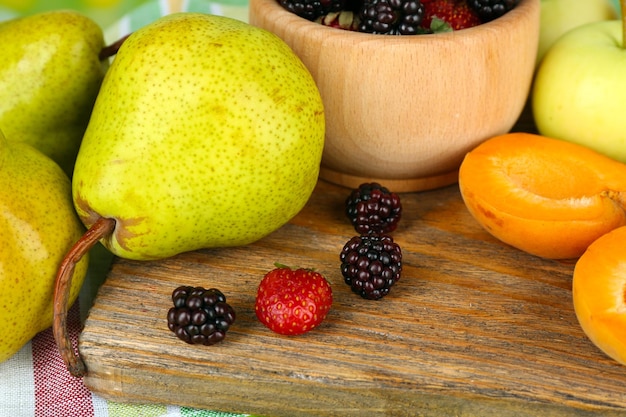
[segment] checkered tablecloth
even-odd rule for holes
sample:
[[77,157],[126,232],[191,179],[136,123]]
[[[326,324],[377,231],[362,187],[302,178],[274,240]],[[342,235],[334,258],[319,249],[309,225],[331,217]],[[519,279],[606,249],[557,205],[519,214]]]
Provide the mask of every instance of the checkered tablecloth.
[[[137,416],[148,417],[173,416],[192,417],[234,417],[240,415],[215,411],[194,409],[172,405],[150,404],[138,405],[106,400],[88,390],[81,379],[70,376],[59,354],[53,338],[52,329],[40,333],[11,358],[0,364],[0,417],[133,417]],[[178,11],[195,11],[227,16],[247,21],[247,0],[158,0],[145,2],[104,29],[106,39],[109,43],[163,15]],[[99,282],[90,267],[90,274],[78,300],[71,309],[68,319],[68,326],[72,339],[76,341],[82,322],[91,304]],[[13,17],[20,14],[2,7],[6,1],[0,4],[0,19]],[[74,6],[78,2],[67,2]]]

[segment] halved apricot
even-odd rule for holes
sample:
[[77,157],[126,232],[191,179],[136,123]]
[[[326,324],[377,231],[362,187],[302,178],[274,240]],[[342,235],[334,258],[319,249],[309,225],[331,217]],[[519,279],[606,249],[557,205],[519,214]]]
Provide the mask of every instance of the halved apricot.
[[626,250],[626,227],[620,227],[604,235],[592,243],[576,263],[573,278],[573,298],[576,316],[583,330],[592,342],[607,355],[622,364],[626,364]]
[[581,145],[528,133],[510,133],[489,139],[468,153],[462,162],[459,173],[459,187],[465,204],[472,215],[487,231],[500,240],[514,247],[540,257],[556,259],[578,258],[593,241],[610,231],[626,224],[626,165],[609,158]]

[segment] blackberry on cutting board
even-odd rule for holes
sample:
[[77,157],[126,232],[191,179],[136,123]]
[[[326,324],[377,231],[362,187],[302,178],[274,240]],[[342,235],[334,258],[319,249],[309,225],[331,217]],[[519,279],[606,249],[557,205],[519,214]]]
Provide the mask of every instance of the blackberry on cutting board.
[[503,15],[514,8],[520,0],[467,0],[468,5],[471,9],[475,10],[482,22],[487,22],[495,19]]
[[424,13],[424,8],[419,0],[365,0],[364,5],[359,9],[358,16],[360,23],[358,27],[358,31],[368,33],[379,34],[402,35],[412,35],[422,33],[421,23]]
[[280,5],[287,10],[299,16],[312,21],[331,12],[338,12],[344,9],[346,2],[345,0],[278,0]]
[[201,287],[181,286],[172,291],[172,298],[175,307],[170,308],[167,315],[168,327],[180,339],[190,344],[212,345],[223,340],[228,329],[235,321],[235,312],[230,305],[226,303],[226,298],[222,292],[215,288],[207,289]]
[[356,236],[350,239],[344,246],[340,254],[341,270],[345,283],[349,285],[354,293],[359,294],[362,298],[375,300],[383,297],[389,293],[391,287],[400,279],[402,267],[402,254],[400,246],[394,242],[392,237],[387,235],[372,235],[368,236]]
[[390,191],[378,183],[363,183],[348,196],[345,203],[345,213],[348,218],[357,232],[362,235],[373,233],[389,233],[395,230],[401,217],[402,207],[399,195]]

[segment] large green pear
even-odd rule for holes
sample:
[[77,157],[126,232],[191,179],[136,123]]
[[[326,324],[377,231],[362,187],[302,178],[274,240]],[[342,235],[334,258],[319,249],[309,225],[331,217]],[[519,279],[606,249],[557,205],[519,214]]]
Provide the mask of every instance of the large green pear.
[[[53,297],[56,273],[66,253],[85,231],[73,207],[70,180],[60,167],[48,157],[28,144],[17,141],[7,141],[0,132],[0,233],[2,240],[0,247],[0,320],[2,327],[0,334],[0,362],[5,361],[18,351],[37,333],[50,327],[53,322]],[[83,257],[75,267],[69,299],[72,303],[78,295],[87,271],[88,257]]]
[[77,158],[73,180],[73,196],[77,211],[86,226],[90,227],[100,218],[115,219],[114,231],[102,241],[116,256],[137,260],[158,259],[201,248],[245,245],[266,236],[290,220],[307,203],[317,181],[324,142],[325,121],[322,101],[315,83],[307,69],[289,47],[274,34],[234,19],[198,13],[184,12],[166,16],[134,32],[121,46],[105,77]]
[[0,127],[9,140],[19,140],[30,144],[52,158],[70,175],[72,171],[77,152],[102,80],[108,66],[108,59],[100,59],[99,55],[104,46],[102,30],[94,21],[77,12],[62,10],[36,14],[7,21],[0,23],[0,43],[2,50],[0,57]]

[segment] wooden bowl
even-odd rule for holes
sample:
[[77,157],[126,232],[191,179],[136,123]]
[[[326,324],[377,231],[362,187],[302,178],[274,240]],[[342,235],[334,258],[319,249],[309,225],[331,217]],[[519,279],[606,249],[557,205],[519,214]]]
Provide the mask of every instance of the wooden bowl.
[[276,0],[249,0],[249,23],[274,33],[285,41],[303,61],[316,81],[325,105],[327,132],[320,177],[331,182],[353,188],[363,182],[375,180],[398,192],[427,190],[453,184],[458,180],[458,169],[465,154],[486,139],[510,130],[520,115],[528,97],[538,47],[540,0],[521,0],[517,7],[494,21],[471,28],[449,33],[408,36],[374,35],[338,29],[311,22],[283,9]]

